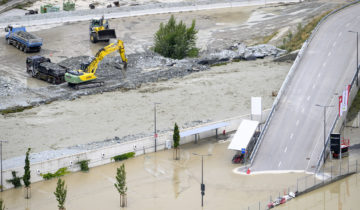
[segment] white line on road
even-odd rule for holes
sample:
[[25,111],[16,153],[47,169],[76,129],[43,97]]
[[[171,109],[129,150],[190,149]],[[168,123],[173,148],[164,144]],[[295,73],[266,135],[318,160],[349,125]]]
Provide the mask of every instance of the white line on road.
[[340,37],[342,34],[342,32],[340,32],[338,36]]
[[296,126],[300,125],[299,124],[299,120],[296,121]]
[[292,139],[294,135],[292,132],[290,135],[290,139]]
[[309,101],[311,97],[312,96],[308,96],[307,99],[307,101]]
[[329,57],[331,54],[331,50],[328,54]]
[[279,168],[281,165],[281,160],[278,165]]
[[285,154],[287,150],[287,146],[284,151]]

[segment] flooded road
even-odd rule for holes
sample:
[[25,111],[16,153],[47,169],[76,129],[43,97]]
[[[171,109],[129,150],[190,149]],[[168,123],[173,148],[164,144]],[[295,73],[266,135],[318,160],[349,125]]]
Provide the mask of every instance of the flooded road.
[[[116,170],[121,164],[125,164],[127,175],[128,197],[128,209],[152,209],[156,210],[163,209],[207,209],[211,210],[228,209],[242,209],[267,197],[271,194],[282,192],[290,185],[296,183],[296,179],[305,174],[299,173],[248,176],[236,174],[231,171],[239,165],[234,165],[230,162],[234,152],[226,149],[229,143],[212,139],[201,140],[198,144],[191,143],[181,147],[181,160],[177,161],[173,160],[173,150],[167,150],[141,156],[125,161],[106,165],[90,169],[89,173],[78,172],[64,176],[68,189],[67,201],[65,205],[67,210],[73,210],[85,209],[89,210],[108,209],[119,209],[119,195],[114,186]],[[55,210],[57,205],[53,193],[56,187],[56,179],[32,184],[32,197],[29,201],[23,198],[23,189],[13,189],[2,192],[2,196],[8,209],[17,210],[28,208],[28,210]],[[191,154],[195,152],[199,154],[212,154],[212,156],[204,158],[204,182],[206,186],[204,201],[204,208],[201,208],[200,184],[201,180],[201,158]]]

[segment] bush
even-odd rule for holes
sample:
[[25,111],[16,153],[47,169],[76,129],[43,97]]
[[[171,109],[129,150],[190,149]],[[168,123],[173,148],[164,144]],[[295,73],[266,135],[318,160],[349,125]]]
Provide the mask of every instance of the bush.
[[199,49],[195,47],[196,41],[196,35],[198,31],[195,28],[195,20],[192,21],[191,27],[187,28],[185,24],[181,20],[177,25],[175,19],[173,15],[172,15],[169,20],[165,26],[162,22],[159,29],[154,36],[154,42],[155,44],[154,51],[166,57],[177,59],[181,59],[185,57],[195,57],[198,55]]
[[115,156],[110,159],[112,159],[116,161],[118,161],[125,160],[129,158],[134,157],[135,153],[134,152],[130,152],[128,153],[127,153],[120,155]]
[[17,172],[15,171],[10,172],[12,173],[13,178],[5,181],[8,181],[6,182],[13,184],[14,188],[16,188],[22,186],[21,181],[21,177],[17,177],[16,174]]
[[279,48],[286,50],[289,52],[296,50],[301,48],[302,44],[307,40],[313,30],[318,24],[323,17],[327,15],[331,11],[328,11],[314,18],[306,25],[304,27],[299,23],[295,34],[290,33],[289,31],[287,37],[283,39],[283,44]]
[[50,173],[43,174],[39,174],[46,180],[47,180],[57,177],[64,176],[66,174],[70,173],[67,169],[67,167],[63,167],[65,168],[61,168],[57,170],[54,174],[49,172]]
[[89,169],[88,164],[90,160],[83,160],[76,163],[77,164],[81,165],[80,166],[81,171],[85,171],[83,172],[89,171]]

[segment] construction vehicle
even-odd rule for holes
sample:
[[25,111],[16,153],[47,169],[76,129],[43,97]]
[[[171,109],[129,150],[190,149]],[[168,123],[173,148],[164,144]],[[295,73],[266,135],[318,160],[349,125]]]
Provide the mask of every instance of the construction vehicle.
[[105,20],[103,15],[102,18],[98,19],[92,19],[90,23],[89,29],[89,33],[91,42],[95,43],[99,41],[104,41],[108,42],[111,38],[116,38],[116,34],[114,29],[109,29],[109,25],[108,20]]
[[32,77],[40,79],[48,82],[54,84],[60,84],[64,82],[65,82],[64,77],[65,74],[67,70],[67,68],[51,62],[52,61],[48,58],[44,58],[46,57],[35,55],[37,56],[33,56],[27,57],[26,62],[27,73],[31,75]]
[[40,51],[42,44],[42,39],[38,37],[37,36],[27,32],[26,31],[25,27],[13,27],[9,25],[5,29],[5,31],[9,33],[7,34],[6,34],[5,38],[8,44],[16,47],[22,51],[26,52],[36,52]]
[[98,87],[103,85],[105,83],[102,81],[96,81],[96,76],[95,74],[99,64],[103,59],[107,55],[118,50],[121,58],[124,65],[125,70],[127,66],[127,59],[125,55],[125,51],[123,43],[120,39],[116,43],[112,43],[99,50],[95,56],[91,61],[92,62],[86,63],[81,65],[81,69],[77,70],[72,70],[65,73],[65,81],[68,82],[68,85],[76,89],[80,89],[92,87]]

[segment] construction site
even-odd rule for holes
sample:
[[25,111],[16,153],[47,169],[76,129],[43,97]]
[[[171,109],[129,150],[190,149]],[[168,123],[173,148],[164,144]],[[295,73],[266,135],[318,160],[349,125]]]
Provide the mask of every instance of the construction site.
[[[125,143],[133,144],[138,139],[151,138],[155,135],[166,135],[173,130],[174,123],[178,123],[180,130],[250,114],[250,100],[252,96],[261,96],[263,110],[269,110],[297,54],[280,48],[286,38],[298,28],[300,24],[305,25],[317,16],[343,6],[348,1],[257,1],[245,3],[213,1],[125,1],[116,3],[108,1],[89,2],[80,0],[70,7],[76,11],[58,11],[39,14],[24,14],[49,4],[56,5],[56,1],[40,0],[19,8],[9,8],[0,14],[0,74],[0,140],[6,141],[2,146],[3,170],[22,167],[25,153],[28,147],[32,149],[34,163],[112,147]],[[233,155],[226,153],[225,146],[229,143],[230,133],[220,141],[211,139],[197,145],[185,144],[182,161],[174,164],[168,159],[169,151],[146,155],[145,148],[141,156],[128,161],[130,184],[134,189],[129,196],[129,209],[167,209],[177,205],[176,209],[201,207],[191,194],[196,194],[200,177],[196,174],[192,152],[217,151],[217,158],[209,159],[209,180],[220,175],[225,177],[211,187],[220,189],[209,194],[210,209],[242,209],[258,200],[250,198],[256,195],[264,197],[272,193],[281,191],[305,173],[262,176],[246,180],[245,188],[251,192],[250,196],[241,190],[241,176],[232,172],[235,167],[230,161],[224,166],[221,161],[230,160]],[[196,47],[200,49],[197,57],[178,60],[164,57],[154,51],[154,36],[161,23],[166,23],[171,15],[188,25],[195,19],[197,32]],[[97,180],[95,190],[101,193],[95,195],[104,200],[104,204],[93,205],[90,197],[85,198],[93,189],[74,190],[67,209],[116,209],[118,203],[110,201],[118,195],[111,196],[114,179],[111,175],[116,163],[97,167],[86,176],[88,181]],[[31,202],[20,201],[23,192],[18,189],[6,189],[3,195],[7,209],[56,209],[55,198],[48,202],[56,183],[52,180],[37,184],[33,189],[35,199]],[[225,205],[220,193],[230,190],[245,197],[232,206],[231,202],[238,198],[228,193]],[[174,196],[163,196],[160,192],[170,190],[165,186],[168,181],[177,183],[174,187]],[[64,176],[74,186],[84,176],[80,173]],[[142,165],[151,176],[135,177]],[[240,184],[230,188],[225,176]],[[104,189],[96,176],[100,176],[108,182]],[[348,133],[356,138],[358,129],[350,129]],[[137,199],[135,193],[145,189],[150,195],[140,194]],[[224,167],[225,174],[210,169]],[[141,11],[141,15],[126,15],[132,11]],[[135,183],[143,179],[143,189]],[[354,190],[358,193],[360,188],[357,184]],[[178,204],[189,200],[188,205]],[[356,204],[352,200],[350,207]],[[261,192],[268,185],[268,190]]]

